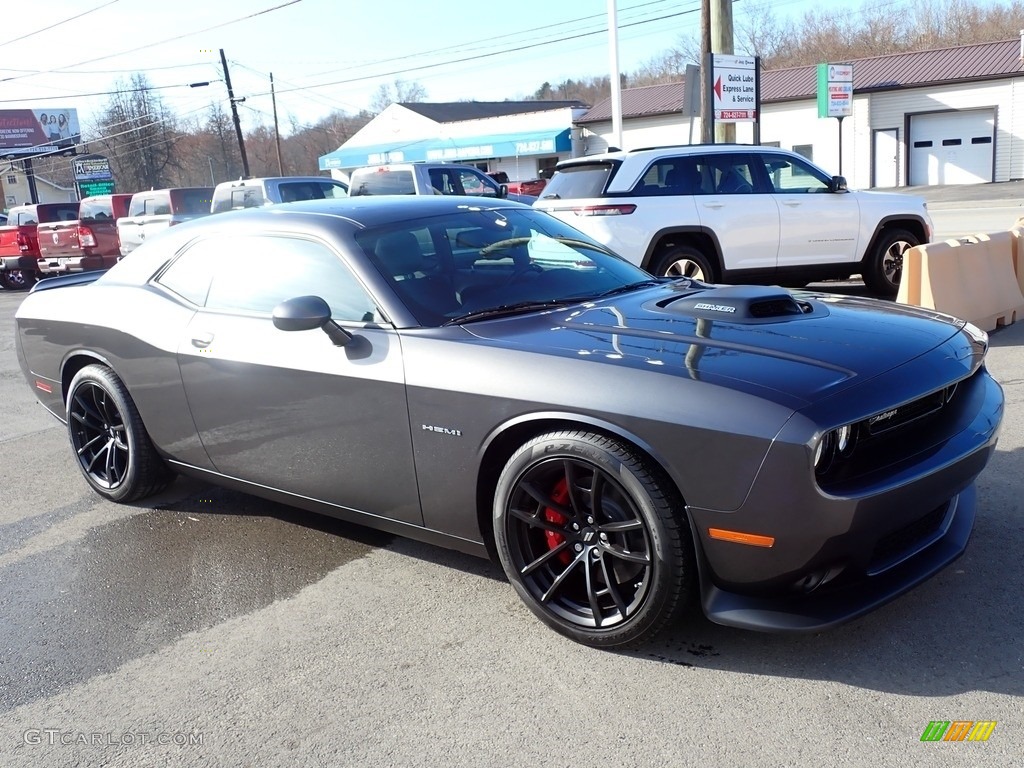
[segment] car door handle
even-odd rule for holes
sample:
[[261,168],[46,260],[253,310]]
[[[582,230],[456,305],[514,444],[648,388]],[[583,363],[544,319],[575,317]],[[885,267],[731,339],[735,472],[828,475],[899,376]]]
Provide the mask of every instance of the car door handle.
[[716,209],[716,210],[724,207],[724,203],[720,202],[707,202],[702,205],[707,208]]
[[204,332],[202,333],[196,333],[191,340],[192,346],[199,348],[204,348],[210,345],[214,338],[214,334]]
[[782,203],[789,207],[798,207],[802,205],[802,201],[796,200],[783,200]]

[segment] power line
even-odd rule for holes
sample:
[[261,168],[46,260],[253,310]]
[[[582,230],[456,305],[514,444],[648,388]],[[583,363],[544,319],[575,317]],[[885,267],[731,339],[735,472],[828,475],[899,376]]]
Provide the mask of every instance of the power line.
[[[213,80],[187,84],[181,84],[161,86],[152,86],[132,88],[121,88],[112,91],[85,93],[75,94],[71,96],[66,95],[39,97],[32,97],[30,101],[59,100],[65,100],[71,98],[101,96],[113,95],[121,93],[131,93],[136,92],[165,90],[177,88],[194,88],[203,86],[207,86],[214,82],[221,82],[221,80]],[[0,104],[27,101],[23,98],[18,99],[12,99],[0,100]]]
[[109,0],[109,2],[65,19],[45,27],[1,43],[0,47],[26,39],[40,33],[47,31],[111,5],[120,0]]
[[[297,88],[278,90],[278,95],[295,91],[343,85],[368,80],[430,69],[477,60],[569,41],[606,33],[605,29],[583,32],[553,40],[543,41],[488,53],[454,59],[442,62],[422,65],[324,83],[314,84]],[[618,29],[623,29],[673,18],[697,13],[700,9],[691,9],[628,24],[620,24]],[[269,91],[250,94],[254,96],[260,96],[269,95]]]
[[[60,73],[67,69],[71,69],[88,64],[148,49],[198,34],[204,33],[247,20],[302,2],[302,0],[288,0],[284,3],[202,29],[196,30],[159,41],[139,46],[135,48],[97,57],[59,68],[39,72],[34,74],[53,74]],[[20,76],[5,78],[0,82],[9,81],[34,76],[33,73]]]

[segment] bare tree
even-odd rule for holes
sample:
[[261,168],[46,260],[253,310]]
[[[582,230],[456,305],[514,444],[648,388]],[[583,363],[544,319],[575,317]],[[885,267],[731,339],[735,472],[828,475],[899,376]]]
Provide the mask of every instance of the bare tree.
[[427,94],[426,90],[421,84],[414,82],[408,83],[400,79],[396,79],[393,84],[382,83],[377,89],[371,100],[370,107],[371,111],[378,114],[392,103],[415,103],[425,101]]
[[119,81],[115,92],[111,94],[106,108],[98,122],[97,128],[102,137],[96,143],[101,152],[109,157],[119,187],[135,191],[166,186],[179,168],[179,160],[175,147],[181,137],[176,118],[164,104],[158,93],[154,92],[145,74],[134,73],[128,82]]

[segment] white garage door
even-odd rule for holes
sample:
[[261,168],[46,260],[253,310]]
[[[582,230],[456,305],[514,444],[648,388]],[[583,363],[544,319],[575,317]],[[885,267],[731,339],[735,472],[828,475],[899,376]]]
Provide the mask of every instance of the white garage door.
[[961,184],[989,182],[993,180],[994,132],[995,115],[993,109],[984,109],[912,116],[910,126],[911,151],[910,162],[910,185]]

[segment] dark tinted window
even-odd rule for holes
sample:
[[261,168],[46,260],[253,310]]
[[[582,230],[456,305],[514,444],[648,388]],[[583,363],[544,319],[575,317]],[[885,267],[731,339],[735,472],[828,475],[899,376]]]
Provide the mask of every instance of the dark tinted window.
[[183,188],[169,191],[173,202],[174,213],[185,214],[203,214],[210,213],[213,188]]
[[76,202],[65,204],[49,204],[42,206],[38,209],[38,217],[41,222],[54,222],[75,220],[79,218],[79,204]]
[[408,170],[371,170],[364,173],[357,172],[353,174],[349,194],[354,196],[359,195],[408,195],[415,194],[415,186],[412,172]]
[[322,182],[308,181],[300,182],[282,182],[277,185],[281,202],[289,202],[319,199],[332,199],[343,198],[347,196],[346,188],[340,183],[326,181]]
[[604,162],[569,166],[556,172],[546,186],[541,196],[542,199],[568,199],[601,197],[616,166],[612,163]]
[[703,178],[700,158],[694,156],[665,158],[659,159],[651,165],[634,188],[632,195],[694,195],[703,193]]
[[819,193],[828,191],[831,179],[822,171],[803,159],[780,153],[765,153],[760,156],[764,164],[766,172],[775,192],[790,194],[811,193]]

